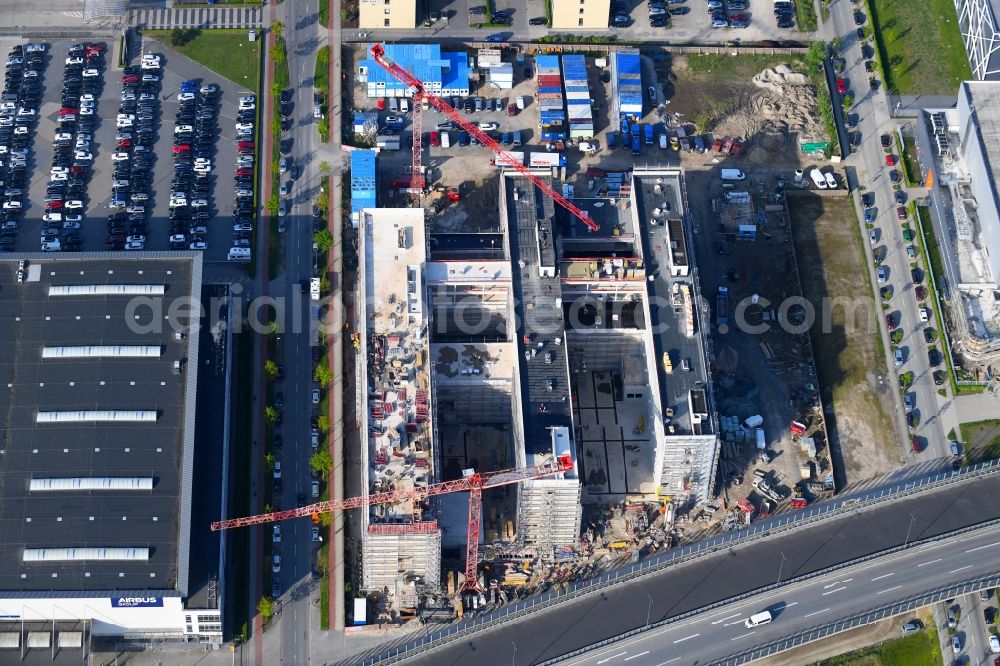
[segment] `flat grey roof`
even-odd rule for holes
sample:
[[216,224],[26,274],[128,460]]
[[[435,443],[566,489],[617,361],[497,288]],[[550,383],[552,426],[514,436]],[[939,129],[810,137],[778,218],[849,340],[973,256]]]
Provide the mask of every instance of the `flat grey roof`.
[[[648,283],[650,295],[659,305],[652,312],[654,331],[654,346],[657,355],[655,365],[663,405],[674,409],[673,421],[681,434],[693,433],[693,425],[688,406],[689,391],[706,388],[708,380],[701,343],[701,314],[697,309],[695,316],[695,336],[688,336],[684,333],[683,315],[670,308],[672,287],[675,282],[691,285],[693,295],[697,293],[694,274],[684,277],[671,277],[665,265],[655,271],[655,279]],[[695,258],[686,252],[687,245],[680,219],[684,212],[679,191],[672,186],[675,181],[680,188],[681,182],[659,176],[646,176],[634,175],[633,181],[637,196],[638,218],[644,228],[641,235],[646,244],[665,246],[664,225],[649,227],[646,222],[651,218],[653,209],[669,200],[671,207],[669,227],[672,240],[684,244],[688,265],[693,267]],[[671,373],[666,373],[660,360],[664,352],[670,352],[675,369],[683,358],[689,361],[692,370],[686,372],[676,369]],[[644,254],[653,262],[664,252],[656,252],[648,246]],[[661,193],[655,193],[656,184],[661,185]],[[668,325],[660,325],[661,321]]]
[[[0,585],[3,593],[132,589],[187,590],[189,518],[198,335],[175,340],[175,323],[185,332],[187,323],[170,314],[181,300],[200,295],[201,257],[195,253],[6,255],[0,259],[0,376],[8,388],[0,396],[0,417],[3,423],[0,451]],[[30,492],[30,479],[55,477],[153,477],[153,490],[125,490]],[[148,560],[22,562],[24,548],[102,548],[150,548]],[[37,412],[69,410],[155,410],[156,422],[36,423]],[[43,346],[144,345],[160,347],[161,355],[150,358],[106,357],[42,358]],[[163,285],[163,296],[91,295],[50,296],[51,285]],[[28,259],[27,282],[17,283],[18,259]],[[182,361],[182,373],[174,374],[174,361]]]
[[[557,305],[562,296],[560,280],[557,271],[553,277],[540,277],[536,240],[540,220],[543,231],[547,232],[554,266],[554,250],[555,240],[552,236],[552,220],[555,213],[553,201],[525,179],[517,177],[504,177],[502,181],[506,198],[511,259],[514,268],[512,278],[515,301],[515,316],[520,325],[518,332],[518,357],[526,455],[552,452],[551,426],[572,427],[571,405],[565,344],[554,344],[554,338],[564,338],[565,325],[562,308]],[[513,193],[515,186],[520,194],[515,202]]]
[[967,81],[962,84],[968,92],[971,107],[976,111],[974,117],[979,130],[979,136],[986,159],[986,167],[988,171],[989,182],[994,191],[994,196],[997,196],[996,178],[1000,173],[1000,82],[994,81]]

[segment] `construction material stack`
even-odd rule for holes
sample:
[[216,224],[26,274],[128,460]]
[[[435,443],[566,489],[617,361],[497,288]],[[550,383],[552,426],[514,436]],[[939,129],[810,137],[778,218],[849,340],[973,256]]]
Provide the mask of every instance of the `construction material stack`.
[[536,56],[535,62],[537,70],[538,96],[542,141],[565,141],[567,137],[566,117],[559,60],[559,56],[547,55]]
[[584,55],[563,55],[562,60],[562,65],[570,139],[591,139],[594,135],[594,125],[590,90],[588,82],[586,61]]

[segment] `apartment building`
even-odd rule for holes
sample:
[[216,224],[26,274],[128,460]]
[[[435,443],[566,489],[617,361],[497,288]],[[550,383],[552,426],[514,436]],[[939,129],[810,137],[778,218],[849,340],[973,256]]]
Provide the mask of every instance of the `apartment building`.
[[606,30],[609,24],[610,6],[610,0],[552,0],[552,30]]
[[400,29],[412,29],[417,26],[418,4],[417,0],[359,0],[359,29],[383,29],[387,28]]

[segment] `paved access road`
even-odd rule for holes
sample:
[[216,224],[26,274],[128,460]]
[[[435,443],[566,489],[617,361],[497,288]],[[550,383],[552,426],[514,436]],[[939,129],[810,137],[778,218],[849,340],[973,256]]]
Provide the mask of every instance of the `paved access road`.
[[[312,346],[317,341],[312,327],[308,289],[302,290],[301,281],[315,275],[312,245],[312,203],[319,191],[320,176],[317,152],[320,142],[312,111],[313,92],[312,83],[316,51],[325,37],[325,30],[318,23],[315,3],[293,2],[279,5],[276,18],[284,23],[290,79],[293,91],[290,129],[282,133],[282,142],[292,142],[286,155],[292,166],[280,177],[283,183],[291,182],[290,209],[285,219],[287,231],[281,236],[282,252],[277,276],[270,283],[269,294],[285,305],[284,329],[280,336],[279,354],[284,371],[284,381],[276,387],[284,393],[283,447],[280,453],[284,489],[283,496],[274,503],[281,509],[294,508],[300,494],[306,503],[311,502],[311,417],[317,413],[311,399],[313,369]],[[311,601],[318,582],[312,578],[317,543],[311,541],[311,524],[308,518],[283,522],[280,612],[276,625],[268,634],[277,633],[277,641],[265,640],[263,663],[305,664],[309,662],[317,611]]]
[[[833,519],[777,538],[755,541],[681,565],[560,604],[553,609],[521,620],[500,623],[495,629],[469,637],[411,661],[432,665],[463,663],[480,655],[491,655],[490,661],[500,663],[496,655],[511,656],[512,642],[517,645],[516,664],[529,664],[553,658],[647,624],[672,617],[778,582],[825,569],[839,563],[1000,517],[1000,508],[984,500],[1000,490],[1000,475],[993,475]],[[960,563],[944,569],[945,573],[960,566],[973,565],[960,573],[967,577],[985,563],[973,562],[959,541],[951,541],[951,545],[927,555],[926,560],[953,558],[949,547],[956,551]],[[995,556],[994,548],[978,551],[982,557]],[[872,590],[851,588],[851,598]],[[920,571],[939,572],[943,567],[920,567]],[[990,542],[1000,546],[1000,533]],[[735,614],[741,607],[719,617]]]
[[[857,130],[861,133],[861,143],[846,163],[857,170],[857,182],[852,184],[875,196],[877,245],[885,247],[886,255],[881,265],[888,270],[886,285],[891,286],[894,293],[887,311],[904,334],[899,348],[903,351],[904,363],[895,369],[897,373],[914,372],[914,381],[910,391],[915,399],[915,410],[921,419],[915,433],[924,450],[917,455],[911,451],[908,435],[901,444],[909,457],[948,457],[949,448],[945,433],[951,428],[943,428],[939,415],[941,408],[924,338],[924,329],[929,326],[937,328],[932,312],[929,322],[921,322],[919,314],[920,306],[916,299],[906,247],[914,243],[903,241],[902,221],[897,218],[897,205],[889,174],[892,169],[898,170],[902,180],[902,165],[888,167],[879,137],[885,133],[895,136],[895,124],[891,118],[886,97],[881,90],[870,91],[861,44],[857,38],[852,16],[853,6],[845,0],[831,4],[831,17],[834,34],[840,36],[844,45],[840,53],[848,65],[841,76],[848,80],[856,101],[850,112],[859,118]],[[879,298],[874,262],[870,264],[871,280],[876,292],[874,298]],[[890,368],[895,367],[891,350],[886,361]],[[908,217],[909,226],[916,231],[916,221]],[[879,326],[885,331],[886,323],[881,313]],[[901,156],[897,148],[892,152],[898,162]],[[864,242],[870,246],[866,230]],[[925,304],[932,308],[932,300],[927,300]],[[870,248],[866,255],[871,259]]]
[[[723,607],[600,649],[564,663],[575,665],[594,664],[652,666],[712,663],[799,632],[857,615],[870,609],[895,603],[925,591],[1000,571],[995,554],[1000,544],[1000,528],[994,527],[952,539],[915,547],[897,554],[849,568]],[[769,624],[747,629],[745,622],[748,616],[767,610],[775,619]]]

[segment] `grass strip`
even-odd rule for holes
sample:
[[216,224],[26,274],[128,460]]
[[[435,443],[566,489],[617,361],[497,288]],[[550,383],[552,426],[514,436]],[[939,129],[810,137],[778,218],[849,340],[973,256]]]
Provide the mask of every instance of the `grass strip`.
[[175,50],[230,81],[245,86],[247,90],[257,92],[260,85],[260,41],[249,42],[247,30],[212,29],[212,30],[194,30],[192,39],[181,45],[176,45],[171,42],[171,30],[143,30],[143,35],[154,38],[168,45]]
[[318,9],[318,18],[319,22],[323,27],[328,28],[330,27],[329,16],[330,5],[329,0],[319,0]]
[[938,635],[934,627],[928,627],[924,630],[907,636],[889,640],[818,662],[814,666],[929,666],[941,664],[942,660]]
[[959,28],[955,6],[952,0],[923,0],[918,8],[909,0],[866,0],[868,20],[866,28],[874,37],[883,75],[884,83],[888,90],[904,95],[925,94],[954,94],[961,81],[973,78]]
[[796,18],[796,26],[799,31],[815,32],[817,28],[817,18],[814,6],[812,0],[795,0]]
[[902,156],[903,170],[907,186],[912,187],[920,186],[921,182],[921,171],[916,158],[916,149],[915,138],[912,136],[903,136]]

